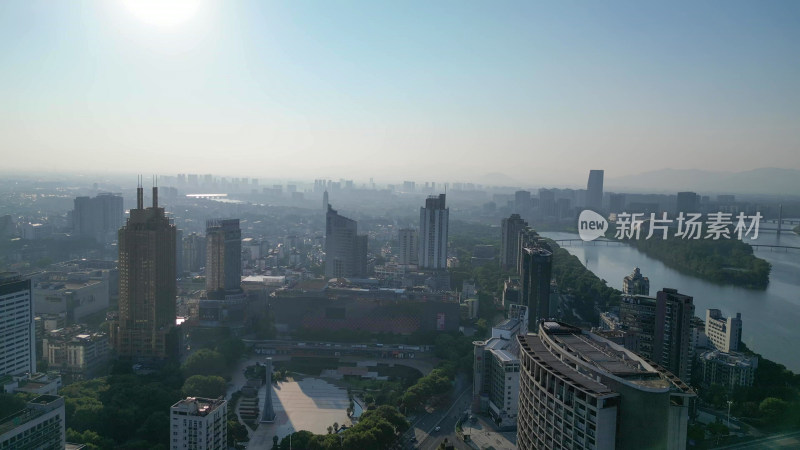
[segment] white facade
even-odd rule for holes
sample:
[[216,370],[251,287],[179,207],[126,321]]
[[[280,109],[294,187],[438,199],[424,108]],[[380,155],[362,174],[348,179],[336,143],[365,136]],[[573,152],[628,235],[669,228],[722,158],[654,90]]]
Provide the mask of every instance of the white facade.
[[212,399],[189,397],[172,406],[170,413],[171,418],[170,449],[175,450],[225,450],[227,446],[227,401],[220,399]]
[[738,351],[738,345],[741,339],[742,321],[740,312],[734,317],[723,317],[720,310],[716,309],[708,309],[706,314],[705,329],[705,333],[709,340],[711,345],[716,349],[726,353]]
[[445,207],[445,194],[429,197],[426,201],[426,206],[420,208],[419,247],[419,267],[425,269],[443,270],[447,268],[448,227],[449,221],[449,209]]
[[0,273],[0,342],[4,343],[0,347],[0,374],[17,375],[36,372],[35,337],[34,312],[30,280],[23,280],[17,273]]

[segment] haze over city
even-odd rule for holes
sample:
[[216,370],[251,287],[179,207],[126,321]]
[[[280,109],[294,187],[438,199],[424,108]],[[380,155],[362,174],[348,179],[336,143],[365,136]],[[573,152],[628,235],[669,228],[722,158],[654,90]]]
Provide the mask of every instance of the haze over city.
[[262,176],[381,178],[397,181],[409,170],[420,177],[514,183],[583,184],[587,167],[606,167],[610,179],[654,170],[699,168],[735,172],[764,167],[800,169],[796,155],[800,139],[800,64],[797,2],[672,3],[659,5],[506,3],[502,6],[472,2],[407,2],[380,5],[372,2],[302,3],[180,1],[164,12],[153,2],[58,2],[36,1],[0,4],[0,105],[0,144],[6,156],[2,170],[154,173],[207,172]]

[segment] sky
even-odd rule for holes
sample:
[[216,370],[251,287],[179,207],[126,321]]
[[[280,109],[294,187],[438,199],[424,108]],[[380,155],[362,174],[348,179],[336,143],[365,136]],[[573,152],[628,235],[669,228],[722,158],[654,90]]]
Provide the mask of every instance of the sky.
[[739,171],[762,167],[800,168],[800,1],[617,2],[351,1],[291,1],[123,0],[101,1],[6,0],[0,3],[0,170],[154,173],[209,173],[269,178],[333,178],[459,181],[508,179],[510,183],[584,183],[589,169],[606,169],[606,177],[623,176],[664,168]]

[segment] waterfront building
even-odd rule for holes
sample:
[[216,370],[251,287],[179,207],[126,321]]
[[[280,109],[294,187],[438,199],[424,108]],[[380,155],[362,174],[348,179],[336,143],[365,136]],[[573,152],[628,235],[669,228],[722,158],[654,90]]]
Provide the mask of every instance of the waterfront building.
[[742,324],[741,314],[737,312],[736,317],[723,317],[721,311],[717,309],[708,309],[706,313],[705,328],[705,334],[708,338],[711,346],[720,351],[728,353],[738,351],[741,340]]
[[522,259],[521,290],[522,303],[528,307],[528,329],[536,329],[539,320],[549,318],[551,313],[550,308],[551,279],[552,271],[552,253],[548,248],[538,245],[533,245],[522,248]]
[[656,307],[656,298],[640,295],[623,295],[620,300],[619,317],[621,328],[625,333],[625,347],[630,350],[646,358],[653,359],[653,341],[655,333]]
[[687,440],[689,405],[695,394],[686,384],[665,369],[604,338],[560,322],[543,321],[538,324],[537,334],[518,335],[521,362],[517,445],[520,450],[547,449],[635,449],[654,448],[672,450],[686,449]]
[[587,186],[586,203],[587,208],[597,211],[601,210],[603,205],[603,188],[604,170],[590,170]]
[[513,214],[508,218],[503,218],[501,224],[501,237],[500,260],[502,269],[512,269],[516,267],[519,256],[519,235],[522,230],[528,227],[528,223],[517,214]]
[[677,289],[664,288],[656,294],[656,318],[654,330],[653,349],[653,360],[685,381],[690,380],[693,356],[692,325],[695,310],[692,297],[678,293]]
[[701,353],[698,357],[698,368],[701,381],[704,386],[708,387],[714,384],[722,385],[729,389],[733,389],[740,386],[750,387],[753,384],[755,372],[758,366],[758,358],[755,356],[750,356],[735,352],[729,353],[714,349]]
[[643,276],[639,268],[637,266],[632,273],[624,277],[622,290],[623,294],[634,295],[640,295],[649,296],[650,288],[649,278]]

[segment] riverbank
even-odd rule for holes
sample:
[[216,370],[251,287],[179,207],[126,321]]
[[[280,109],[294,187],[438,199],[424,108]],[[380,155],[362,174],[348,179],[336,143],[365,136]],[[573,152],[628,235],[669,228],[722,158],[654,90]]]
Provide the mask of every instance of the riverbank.
[[751,289],[763,290],[767,288],[771,266],[769,262],[755,256],[751,246],[737,239],[722,239],[718,240],[702,239],[683,239],[672,237],[665,240],[653,238],[649,239],[623,240],[646,255],[660,261],[669,267],[685,274],[694,276],[714,283],[739,286]]

